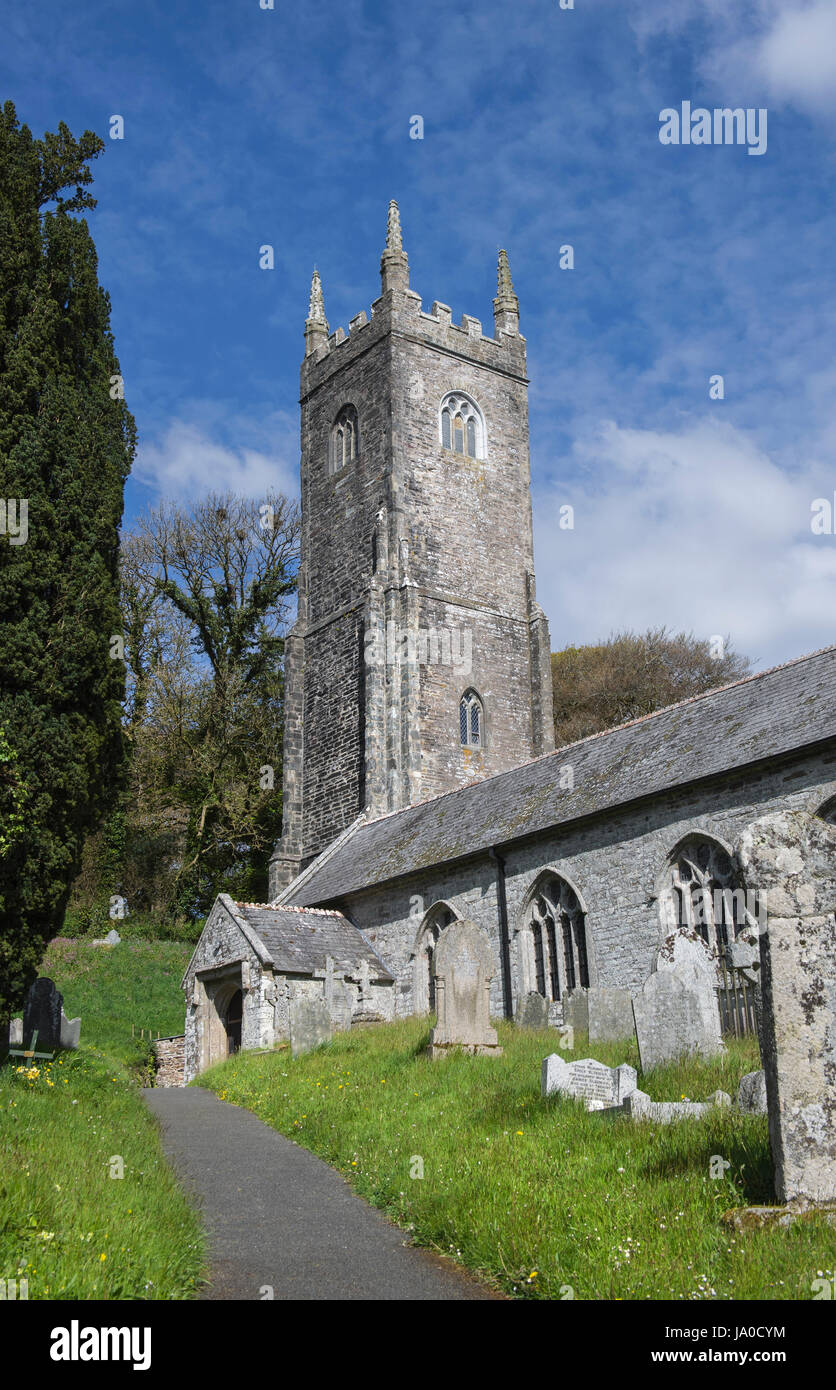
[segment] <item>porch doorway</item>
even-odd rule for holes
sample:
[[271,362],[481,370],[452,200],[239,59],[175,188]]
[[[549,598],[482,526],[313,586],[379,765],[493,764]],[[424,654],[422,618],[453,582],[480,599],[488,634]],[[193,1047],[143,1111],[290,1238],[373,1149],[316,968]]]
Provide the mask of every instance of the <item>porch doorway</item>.
[[241,989],[237,989],[230,998],[224,1019],[228,1045],[227,1050],[230,1056],[238,1052],[241,1046],[243,1011],[243,995]]

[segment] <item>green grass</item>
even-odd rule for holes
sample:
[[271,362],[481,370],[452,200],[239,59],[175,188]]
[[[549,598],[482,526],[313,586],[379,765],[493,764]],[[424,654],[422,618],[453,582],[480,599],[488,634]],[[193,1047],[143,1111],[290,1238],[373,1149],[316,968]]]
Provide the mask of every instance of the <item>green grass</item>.
[[60,1054],[53,1063],[22,1064],[14,1057],[0,1068],[0,1121],[4,1161],[0,1173],[0,1278],[28,1281],[28,1299],[183,1299],[194,1297],[204,1273],[204,1238],[199,1220],[179,1188],[162,1154],[156,1126],[135,1084],[144,1079],[151,1051],[148,1042],[131,1036],[131,1023],[166,1034],[183,1031],[183,1002],[179,984],[191,948],[170,942],[125,943],[113,949],[92,947],[87,943],[58,939],[51,943],[41,968],[62,990],[66,1015],[83,1017],[80,1051]]
[[[812,1279],[836,1271],[836,1233],[820,1221],[740,1236],[720,1220],[730,1207],[771,1201],[771,1170],[766,1119],[718,1110],[708,1118],[663,1126],[587,1114],[579,1102],[539,1094],[540,1062],[555,1046],[555,1032],[531,1033],[499,1024],[502,1058],[451,1057],[434,1063],[422,1055],[428,1039],[427,1019],[411,1019],[339,1035],[317,1052],[292,1061],[287,1050],[257,1056],[242,1053],[199,1077],[198,1083],[248,1109],[340,1170],[359,1193],[411,1233],[416,1243],[450,1256],[516,1297],[559,1299],[810,1299]],[[740,1076],[758,1066],[755,1040],[731,1041],[723,1057],[660,1069],[639,1081],[655,1100],[702,1099],[719,1087],[734,1094]],[[592,1055],[611,1065],[638,1061],[634,1045],[586,1046],[581,1039],[572,1056]],[[729,1163],[719,1180],[709,1176],[716,1155]]]
[[163,1036],[183,1034],[185,1009],[180,983],[193,950],[190,944],[165,941],[126,940],[116,947],[93,947],[88,939],[58,938],[50,943],[39,973],[53,979],[64,997],[64,1012],[68,1018],[82,1017],[81,1044],[91,1044],[120,1059],[139,1074],[150,1064],[152,1053],[148,1038],[150,1030]]

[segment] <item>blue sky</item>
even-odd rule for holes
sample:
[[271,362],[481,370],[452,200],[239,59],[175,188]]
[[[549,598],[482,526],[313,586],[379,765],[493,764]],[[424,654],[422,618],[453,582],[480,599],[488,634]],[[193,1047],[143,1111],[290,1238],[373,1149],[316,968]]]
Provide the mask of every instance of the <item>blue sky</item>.
[[[528,345],[538,595],[550,618],[553,647],[594,640],[619,627],[663,624],[707,636],[725,633],[762,667],[836,640],[836,536],[812,534],[811,502],[836,494],[836,265],[833,191],[836,160],[836,3],[828,0],[585,0],[518,3],[427,0],[418,6],[326,0],[261,10],[258,0],[81,1],[75,8],[49,1],[6,14],[2,91],[37,136],[64,119],[76,135],[91,127],[107,139],[94,169],[98,207],[90,218],[140,450],[126,497],[126,522],[162,496],[188,499],[213,486],[261,495],[269,484],[295,492],[298,473],[298,372],[312,266],[319,266],[332,331],[377,297],[388,199],[399,201],[413,285],[428,308],[436,298],[491,325],[497,249],[507,247]],[[658,114],[687,100],[694,105],[767,108],[768,150],[754,157],[742,146],[662,146]],[[275,247],[275,270],[259,270],[258,248]],[[725,400],[709,400],[709,377],[724,376]],[[106,138],[114,113],[125,118],[125,139]],[[574,530],[558,529],[560,506],[574,506]],[[574,246],[575,269],[560,270],[559,247]],[[424,119],[424,140],[409,139],[410,116]]]

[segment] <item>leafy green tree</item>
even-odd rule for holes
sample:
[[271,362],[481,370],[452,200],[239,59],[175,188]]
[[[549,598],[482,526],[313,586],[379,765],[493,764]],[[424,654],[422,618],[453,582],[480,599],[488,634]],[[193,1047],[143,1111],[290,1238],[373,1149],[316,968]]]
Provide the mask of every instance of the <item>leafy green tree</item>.
[[0,719],[26,790],[24,825],[0,860],[0,1018],[20,1005],[42,957],[44,944],[60,926],[84,838],[117,796],[122,758],[121,709],[126,670],[110,640],[122,633],[118,594],[118,535],[125,483],[135,450],[135,426],[124,400],[111,330],[109,298],[98,283],[96,251],[85,218],[74,215],[94,207],[89,162],[104,149],[103,141],[91,131],[76,140],[65,125],[35,140],[9,101],[0,112],[0,497],[7,505],[0,534]]
[[12,845],[22,832],[24,824],[23,815],[23,808],[25,804],[25,787],[20,771],[16,752],[9,744],[1,727],[0,730],[0,873],[3,859],[8,853]]
[[[205,912],[219,890],[254,899],[266,895],[268,858],[281,828],[284,636],[298,557],[299,510],[285,498],[272,494],[260,505],[249,498],[213,495],[189,508],[168,503],[147,514],[122,540],[120,569],[127,681],[123,718],[129,773],[119,809],[86,844],[82,870],[74,886],[70,918],[73,930],[102,930],[110,893],[124,895],[132,916],[145,915],[149,930],[169,932],[174,919],[192,921]],[[122,833],[118,863],[112,853]]]
[[750,673],[751,661],[735,652],[727,638],[721,645],[685,633],[671,634],[663,627],[640,634],[629,631],[613,634],[605,641],[593,645],[567,648],[552,655],[555,738],[558,747],[629,721],[679,701],[734,681]]

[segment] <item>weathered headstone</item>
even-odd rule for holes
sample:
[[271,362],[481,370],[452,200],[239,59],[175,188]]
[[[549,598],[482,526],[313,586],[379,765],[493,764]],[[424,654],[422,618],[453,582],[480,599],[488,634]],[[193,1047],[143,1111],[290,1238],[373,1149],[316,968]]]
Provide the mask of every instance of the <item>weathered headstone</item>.
[[525,995],[520,1002],[517,1015],[517,1026],[521,1028],[538,1030],[547,1028],[549,1023],[549,1016],[548,1003],[543,995],[532,991]]
[[23,1043],[23,1020],[20,1018],[11,1019],[9,1030],[9,1045],[13,1047],[20,1047]]
[[444,1057],[457,1048],[472,1054],[501,1055],[496,1032],[490,1023],[490,983],[494,973],[494,957],[489,938],[472,920],[464,919],[453,922],[441,932],[433,956],[433,969],[438,1021],[431,1034],[428,1055],[435,1060]]
[[60,1024],[60,1047],[64,1050],[77,1050],[80,1041],[81,1017],[69,1020],[65,1016],[62,1006]]
[[30,1046],[34,1032],[38,1034],[38,1047],[43,1050],[55,1050],[61,1047],[61,1033],[62,997],[52,980],[47,977],[38,977],[31,986],[27,995],[24,1008],[23,1028],[24,1046]]
[[786,811],[756,820],[742,835],[736,850],[748,885],[766,898],[767,926],[761,938],[762,1043],[775,1188],[778,1202],[804,1205],[836,1202],[836,828],[802,811]]
[[609,987],[592,987],[587,992],[588,1018],[588,1033],[590,1043],[616,1041],[632,1038],[635,1031],[631,994],[628,989]]
[[291,999],[289,1007],[289,1025],[291,1048],[291,1053],[294,1058],[313,1049],[330,1040],[331,1034],[331,1017],[324,999],[308,997],[304,996]]
[[686,983],[709,989],[716,990],[718,982],[717,964],[718,958],[697,933],[679,929],[668,935],[656,952],[653,971],[672,970]]
[[114,927],[108,933],[104,939],[107,944],[112,945],[120,944],[122,940],[118,932]]
[[633,996],[633,1009],[642,1071],[646,1073],[653,1068],[692,1053],[708,1057],[715,1055],[723,1050],[719,1013],[713,988],[709,998],[694,977],[694,984],[685,983],[675,969],[664,969],[651,974],[640,991]]
[[744,1075],[739,1084],[737,1096],[737,1107],[741,1112],[761,1114],[767,1113],[766,1081],[764,1070],[759,1070]]
[[565,994],[563,1002],[563,1023],[572,1029],[574,1033],[588,1033],[589,1024],[588,1003],[588,988],[577,988]]
[[555,1053],[543,1059],[541,1070],[541,1095],[545,1097],[556,1092],[583,1100],[588,1110],[601,1110],[622,1105],[624,1100],[637,1087],[637,1072],[627,1063],[613,1069],[591,1058],[568,1062]]

